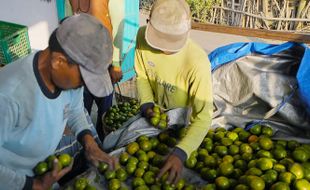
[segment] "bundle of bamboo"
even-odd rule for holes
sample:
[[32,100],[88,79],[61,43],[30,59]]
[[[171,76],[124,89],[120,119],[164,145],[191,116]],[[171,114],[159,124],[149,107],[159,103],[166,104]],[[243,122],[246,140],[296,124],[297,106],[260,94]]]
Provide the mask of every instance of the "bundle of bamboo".
[[210,23],[212,23],[233,26],[237,26],[249,28],[254,28],[274,30],[291,31],[310,31],[310,0],[221,0],[220,4],[213,7],[213,12],[212,16],[209,20]]
[[[235,26],[249,28],[285,31],[300,32],[310,32],[310,0],[187,0],[191,8],[194,20],[203,23],[210,23],[231,26]],[[145,11],[145,10],[149,11],[154,0],[140,0],[140,8]]]

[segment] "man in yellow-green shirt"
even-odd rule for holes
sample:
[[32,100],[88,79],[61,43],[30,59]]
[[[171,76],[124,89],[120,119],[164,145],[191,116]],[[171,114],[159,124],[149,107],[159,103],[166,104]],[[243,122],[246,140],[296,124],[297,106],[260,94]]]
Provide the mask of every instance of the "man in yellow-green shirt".
[[210,63],[206,54],[198,45],[188,38],[191,27],[191,15],[189,7],[185,0],[156,0],[153,5],[147,26],[142,28],[138,31],[135,57],[135,68],[137,76],[137,82],[138,94],[142,105],[141,108],[142,114],[147,117],[152,107],[156,104],[164,108],[168,109],[180,107],[191,107],[192,111],[190,119],[190,124],[186,135],[177,146],[167,159],[165,164],[158,175],[158,179],[166,172],[170,173],[168,180],[175,183],[179,180],[184,161],[190,156],[191,152],[197,149],[203,140],[208,131],[211,122],[213,102],[212,97],[211,70]]

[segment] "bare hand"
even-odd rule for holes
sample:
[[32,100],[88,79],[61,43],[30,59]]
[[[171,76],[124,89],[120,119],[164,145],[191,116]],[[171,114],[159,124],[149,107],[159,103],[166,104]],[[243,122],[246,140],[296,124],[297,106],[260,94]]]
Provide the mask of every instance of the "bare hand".
[[62,169],[59,168],[58,159],[55,159],[53,162],[53,170],[49,172],[48,172],[42,176],[34,178],[32,190],[45,190],[51,188],[54,183],[55,183],[72,169],[73,163],[74,162],[73,160],[69,166]]
[[176,184],[179,180],[180,179],[183,168],[183,164],[180,158],[177,156],[173,154],[171,154],[166,161],[165,165],[163,167],[160,171],[157,177],[159,179],[167,172],[169,172],[168,180],[166,180],[170,183],[172,183]]
[[122,79],[122,75],[123,75],[120,67],[112,66],[110,67],[109,68],[109,72],[111,79],[111,80],[113,84],[118,82]]
[[85,149],[85,155],[87,159],[88,160],[94,165],[97,167],[98,166],[100,161],[103,162],[107,163],[109,165],[109,169],[112,170],[116,169],[118,166],[118,159],[107,154],[100,149],[97,143],[92,136],[88,135],[85,135],[84,139]]

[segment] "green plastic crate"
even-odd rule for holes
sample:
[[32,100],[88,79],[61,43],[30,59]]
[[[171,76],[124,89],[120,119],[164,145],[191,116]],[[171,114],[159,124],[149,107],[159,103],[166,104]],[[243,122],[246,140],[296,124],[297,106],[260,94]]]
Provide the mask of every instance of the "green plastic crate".
[[16,24],[2,21],[0,21],[0,64],[7,64],[29,54],[31,51],[28,34],[28,30],[26,26]]

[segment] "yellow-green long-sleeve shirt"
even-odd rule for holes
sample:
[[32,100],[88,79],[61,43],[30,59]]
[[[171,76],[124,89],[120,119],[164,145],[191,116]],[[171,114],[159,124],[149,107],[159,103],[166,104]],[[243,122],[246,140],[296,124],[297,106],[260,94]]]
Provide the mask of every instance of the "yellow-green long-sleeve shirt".
[[211,123],[213,108],[211,76],[211,66],[207,56],[203,49],[201,48],[190,39],[188,39],[185,46],[179,52],[169,55],[164,54],[160,51],[155,49],[148,45],[145,39],[145,31],[146,27],[144,26],[139,29],[137,37],[137,42],[135,56],[135,68],[137,76],[137,85],[138,93],[141,104],[146,103],[153,102],[167,109],[182,107],[191,107],[192,111],[190,119],[190,125],[187,134],[179,143],[177,147],[183,150],[189,158],[192,151],[196,150],[199,146],[207,133]]

